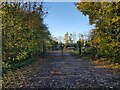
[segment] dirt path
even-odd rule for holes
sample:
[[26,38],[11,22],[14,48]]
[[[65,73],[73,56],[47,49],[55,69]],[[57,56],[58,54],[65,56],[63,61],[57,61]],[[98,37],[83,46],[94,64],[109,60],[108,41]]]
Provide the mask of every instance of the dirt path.
[[53,56],[53,58],[51,58],[47,61],[48,62],[42,65],[42,66],[38,64],[34,73],[25,81],[21,87],[27,88],[31,87],[38,88],[83,88],[90,87],[94,88],[103,87],[108,87],[112,88],[115,87],[120,88],[119,83],[120,83],[119,80],[120,77],[119,76],[112,73],[112,71],[106,69],[98,68],[97,68],[89,62],[81,59],[76,59],[72,57],[72,56],[67,53],[64,53],[64,54],[62,57],[60,52],[56,52]]

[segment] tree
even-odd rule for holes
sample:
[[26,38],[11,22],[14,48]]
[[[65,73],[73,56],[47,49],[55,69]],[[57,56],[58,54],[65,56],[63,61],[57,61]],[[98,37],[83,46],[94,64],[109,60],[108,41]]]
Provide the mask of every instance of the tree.
[[51,46],[52,50],[58,49],[58,42],[54,36],[50,41]]
[[77,43],[79,51],[79,55],[81,55],[81,41],[79,40],[78,39]]
[[65,49],[68,44],[69,46],[69,36],[67,31],[64,38],[65,42]]
[[81,42],[81,47],[85,46],[84,45],[84,35],[83,34],[79,34],[79,40],[77,40]]
[[[43,20],[44,16],[43,18],[45,12],[43,10],[42,3],[23,3],[11,2],[9,3],[5,2],[7,3],[2,3],[1,7],[2,13],[0,10],[0,14],[2,14],[2,30],[3,34],[2,35],[3,41],[2,45],[3,55],[3,62],[9,64],[15,62],[15,63],[19,63],[19,62],[27,60],[29,58],[35,58],[39,56],[40,55],[44,54],[46,52],[47,44],[50,38],[50,33],[48,30],[47,26],[44,24]],[[3,64],[3,68],[5,67]]]
[[76,41],[76,33],[74,31],[72,35],[73,35],[73,42],[75,45]]
[[119,53],[120,55],[120,51],[119,47],[120,43],[119,37],[120,39],[120,27],[119,29],[120,25],[119,23],[120,19],[120,2],[86,2],[88,3],[84,2],[79,2],[76,4],[79,11],[80,10],[84,15],[88,15],[89,17],[89,22],[92,26],[94,24],[96,28],[94,29],[96,30],[93,30],[91,37],[92,46],[96,48],[97,50],[97,55],[98,55],[105,58],[110,59],[112,61],[116,62],[120,62]]
[[70,45],[74,44],[73,43],[73,37],[72,33],[70,33],[69,38]]

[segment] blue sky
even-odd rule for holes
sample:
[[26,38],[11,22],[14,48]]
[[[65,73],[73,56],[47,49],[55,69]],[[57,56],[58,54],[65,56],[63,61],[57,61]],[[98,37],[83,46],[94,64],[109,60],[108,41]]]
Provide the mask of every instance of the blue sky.
[[79,10],[78,11],[73,2],[47,2],[46,5],[46,7],[49,13],[48,14],[45,18],[44,21],[48,26],[51,33],[53,35],[56,37],[60,36],[64,36],[66,32],[72,33],[75,32],[76,34],[83,33],[83,34],[87,32],[93,28],[93,26],[89,25],[89,21],[88,16],[84,16]]

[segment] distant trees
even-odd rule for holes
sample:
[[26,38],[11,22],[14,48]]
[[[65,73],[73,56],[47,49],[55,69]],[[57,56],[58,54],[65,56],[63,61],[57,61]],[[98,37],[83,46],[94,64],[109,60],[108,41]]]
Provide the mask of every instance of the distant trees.
[[88,15],[89,17],[89,22],[92,26],[93,24],[95,25],[95,29],[93,31],[92,29],[90,43],[91,43],[91,47],[95,48],[97,51],[96,55],[100,57],[103,57],[108,59],[112,61],[120,63],[120,57],[119,59],[120,51],[120,32],[119,34],[120,30],[120,23],[119,25],[120,19],[120,2],[110,2],[112,3],[108,2],[79,2],[76,4],[79,11],[80,10],[84,15]]
[[70,33],[69,38],[69,42],[72,46],[73,42],[73,37],[72,33]]
[[84,39],[84,35],[83,34],[79,34],[79,40],[77,41],[80,41],[81,45],[82,48],[84,45],[85,40]]
[[69,36],[67,31],[64,38],[65,42],[65,49],[69,44]]
[[81,41],[79,40],[78,39],[77,44],[79,51],[79,55],[81,55]]
[[72,46],[70,47],[74,46],[75,42],[76,43],[75,39],[76,41],[76,34],[74,33],[70,33],[70,35],[67,31],[64,37],[65,44],[65,48],[69,47]]
[[49,49],[50,49],[54,50],[59,49],[58,46],[59,44],[56,38],[55,37],[51,37],[49,45]]

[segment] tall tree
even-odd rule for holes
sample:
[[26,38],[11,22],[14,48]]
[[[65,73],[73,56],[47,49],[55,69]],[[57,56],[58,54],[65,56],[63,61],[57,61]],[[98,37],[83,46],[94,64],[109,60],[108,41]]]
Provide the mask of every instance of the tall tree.
[[50,34],[46,25],[44,24],[43,19],[44,19],[43,14],[46,12],[43,12],[42,5],[43,7],[42,3],[18,3],[13,2],[7,3],[8,2],[1,4],[1,9],[0,14],[2,14],[2,30],[3,34],[2,35],[3,41],[2,45],[3,53],[3,62],[7,63],[11,63],[14,62],[19,63],[19,61],[23,61],[28,59],[27,58],[33,57],[36,58],[39,54],[44,53],[46,49],[47,41],[49,40],[50,36]]
[[97,29],[93,30],[91,38],[92,38],[91,41],[93,45],[93,47],[94,45],[96,49],[97,47],[97,55],[101,55],[99,56],[103,57],[113,60],[111,61],[120,62],[120,58],[118,57],[120,53],[120,47],[119,49],[120,43],[120,27],[119,29],[120,25],[119,23],[120,21],[120,2],[79,2],[76,4],[78,9],[85,15],[88,15],[89,17],[89,22],[91,25],[94,24],[96,28]]
[[69,41],[72,46],[73,43],[73,34],[71,32],[69,36]]
[[68,44],[69,46],[69,36],[67,31],[64,38],[65,42],[65,48]]

